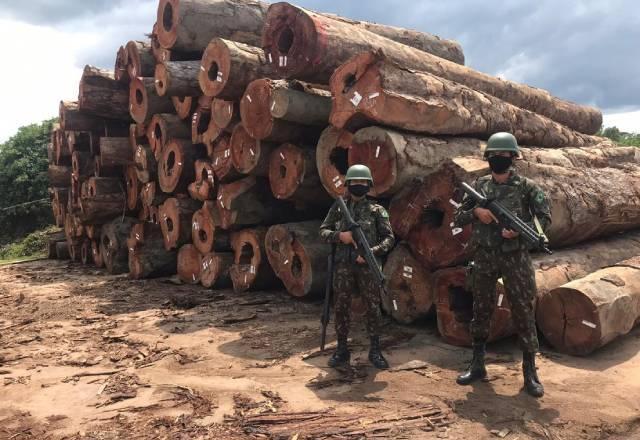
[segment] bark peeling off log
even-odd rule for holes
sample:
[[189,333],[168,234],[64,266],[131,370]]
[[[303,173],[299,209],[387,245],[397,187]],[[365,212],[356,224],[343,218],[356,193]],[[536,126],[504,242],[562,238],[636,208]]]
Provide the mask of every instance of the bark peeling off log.
[[129,100],[130,116],[138,123],[147,125],[155,114],[166,113],[171,113],[174,109],[173,103],[169,96],[158,96],[155,86],[155,81],[153,77],[149,78],[133,78],[130,84],[129,95]]
[[348,131],[336,129],[335,127],[329,126],[323,132],[317,145],[316,152],[316,164],[322,184],[325,189],[332,197],[345,196],[345,183],[344,179],[349,166],[348,157],[348,153],[351,146],[353,135]]
[[223,289],[232,287],[232,283],[229,271],[234,262],[234,254],[230,252],[212,252],[204,255],[202,260],[201,283],[204,287],[209,288]]
[[187,284],[199,284],[202,270],[203,255],[191,244],[186,244],[179,249],[177,261],[177,270],[180,280]]

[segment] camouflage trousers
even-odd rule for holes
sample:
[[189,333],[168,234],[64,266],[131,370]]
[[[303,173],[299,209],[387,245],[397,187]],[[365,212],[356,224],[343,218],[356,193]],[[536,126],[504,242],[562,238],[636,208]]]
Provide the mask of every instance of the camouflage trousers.
[[507,298],[510,304],[513,323],[517,331],[520,345],[523,351],[532,352],[537,352],[539,348],[535,322],[534,305],[537,288],[535,280],[535,274],[528,250],[518,250],[510,252],[504,252],[499,249],[491,249],[481,248],[474,254],[474,265],[472,273],[473,305],[473,319],[470,325],[470,331],[474,342],[488,339],[491,318],[497,303],[496,292],[496,282],[502,277]]
[[335,327],[338,338],[347,338],[350,329],[352,297],[355,295],[361,295],[366,308],[366,328],[369,336],[378,336],[379,332],[381,317],[380,304],[380,287],[376,284],[375,279],[370,269],[365,265],[357,265],[342,263],[338,263],[334,272],[333,287],[335,300],[334,304],[335,310]]

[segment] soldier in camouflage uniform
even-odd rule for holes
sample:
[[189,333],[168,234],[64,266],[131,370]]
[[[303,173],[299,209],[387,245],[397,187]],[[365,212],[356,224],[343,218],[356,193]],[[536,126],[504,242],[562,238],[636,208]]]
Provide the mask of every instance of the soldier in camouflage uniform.
[[[370,340],[369,359],[376,368],[383,369],[388,368],[388,364],[380,349],[379,332],[381,314],[380,309],[380,287],[375,281],[374,275],[367,265],[363,257],[358,254],[357,247],[351,232],[347,231],[345,222],[336,202],[320,227],[320,236],[323,241],[336,245],[333,286],[335,298],[335,325],[338,343],[337,349],[327,363],[331,368],[350,363],[350,354],[347,344],[350,323],[352,295],[362,294],[366,308],[366,325]],[[369,168],[363,165],[354,165],[347,171],[346,182],[348,190],[347,206],[351,212],[353,218],[361,227],[374,255],[381,265],[380,259],[393,248],[394,238],[387,211],[381,206],[368,199],[366,195],[374,183]]]
[[[544,389],[538,378],[535,365],[535,355],[539,349],[533,308],[536,292],[535,274],[527,246],[514,231],[503,229],[491,211],[476,206],[471,198],[466,196],[456,213],[455,224],[460,227],[473,222],[473,231],[470,244],[474,253],[474,262],[469,276],[473,294],[473,319],[470,326],[474,352],[473,359],[467,371],[458,377],[457,382],[463,386],[486,377],[484,361],[486,339],[489,335],[490,320],[496,305],[496,282],[502,276],[507,297],[511,307],[512,316],[523,352],[523,366],[525,389],[531,396],[540,397],[544,394]],[[475,189],[490,199],[497,200],[534,228],[545,230],[551,225],[550,207],[544,192],[532,181],[518,175],[511,167],[513,159],[519,154],[517,142],[514,136],[508,133],[497,133],[488,140],[485,156],[493,173],[478,179],[474,184]]]

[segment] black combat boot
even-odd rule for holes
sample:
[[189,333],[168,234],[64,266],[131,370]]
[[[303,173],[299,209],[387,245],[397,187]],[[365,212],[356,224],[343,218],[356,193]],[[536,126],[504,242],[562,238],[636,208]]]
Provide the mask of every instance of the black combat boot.
[[330,358],[328,362],[329,367],[333,368],[349,364],[350,360],[350,352],[347,345],[347,337],[339,337],[336,350]]
[[538,398],[542,397],[544,394],[544,388],[537,375],[537,372],[535,364],[535,353],[529,352],[523,352],[523,364],[524,386],[527,393],[532,396]]
[[487,374],[485,366],[485,351],[486,343],[484,342],[473,342],[473,358],[467,370],[458,376],[456,382],[460,385],[468,385],[478,380],[486,378]]
[[380,345],[380,341],[378,336],[372,336],[370,339],[370,349],[368,357],[370,361],[376,368],[381,369],[388,369],[389,365],[383,355],[381,351]]

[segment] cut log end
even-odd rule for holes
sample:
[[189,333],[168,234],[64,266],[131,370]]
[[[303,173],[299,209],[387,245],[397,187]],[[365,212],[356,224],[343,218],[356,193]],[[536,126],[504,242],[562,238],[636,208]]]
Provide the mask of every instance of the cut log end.
[[148,108],[148,101],[147,90],[143,81],[142,78],[133,78],[130,84],[129,100],[131,117],[138,123],[143,124],[147,122]]
[[199,74],[199,81],[201,89],[206,96],[215,97],[221,94],[225,89],[229,77],[231,62],[229,52],[225,44],[218,39],[213,39],[203,54],[201,70]]
[[232,163],[235,169],[242,174],[251,174],[266,175],[267,171],[267,165],[269,154],[273,147],[272,145],[258,141],[251,137],[242,124],[238,124],[234,129],[232,134],[230,143]]
[[177,269],[180,280],[187,284],[198,284],[200,283],[203,264],[203,255],[191,244],[186,244],[180,248],[178,254]]
[[260,140],[268,138],[272,133],[274,126],[274,119],[271,113],[270,107],[272,92],[271,80],[265,79],[260,79],[249,84],[241,101],[240,106],[240,110],[241,118],[246,130],[252,138]]
[[292,197],[298,189],[300,184],[304,181],[305,173],[305,158],[302,150],[298,147],[292,144],[284,144],[273,151],[270,158],[269,165],[269,180],[272,192],[277,199],[288,199]]
[[156,67],[154,76],[155,78],[155,85],[158,96],[165,96],[167,93],[167,91],[170,87],[170,78],[167,71],[165,64],[157,64]]
[[334,197],[345,195],[345,176],[349,166],[349,151],[353,136],[350,132],[337,129],[330,125],[328,128],[324,130],[318,143],[316,151],[316,163],[322,184],[328,193]]
[[180,16],[178,11],[180,0],[160,0],[157,11],[157,39],[161,47],[167,49],[171,49],[174,45],[178,37],[178,31]]
[[232,286],[231,278],[229,274],[230,269],[234,262],[234,253],[218,253],[217,252],[204,254],[202,261],[201,283],[204,287],[209,288],[215,287],[219,289],[224,288],[228,288]]
[[382,196],[387,194],[390,189],[394,187],[398,174],[396,156],[396,148],[393,141],[390,137],[385,135],[387,131],[381,131],[380,133],[376,133],[372,136],[354,137],[352,146],[348,152],[348,161],[349,165],[360,164],[368,166],[371,171],[375,185],[370,193],[374,196]]

